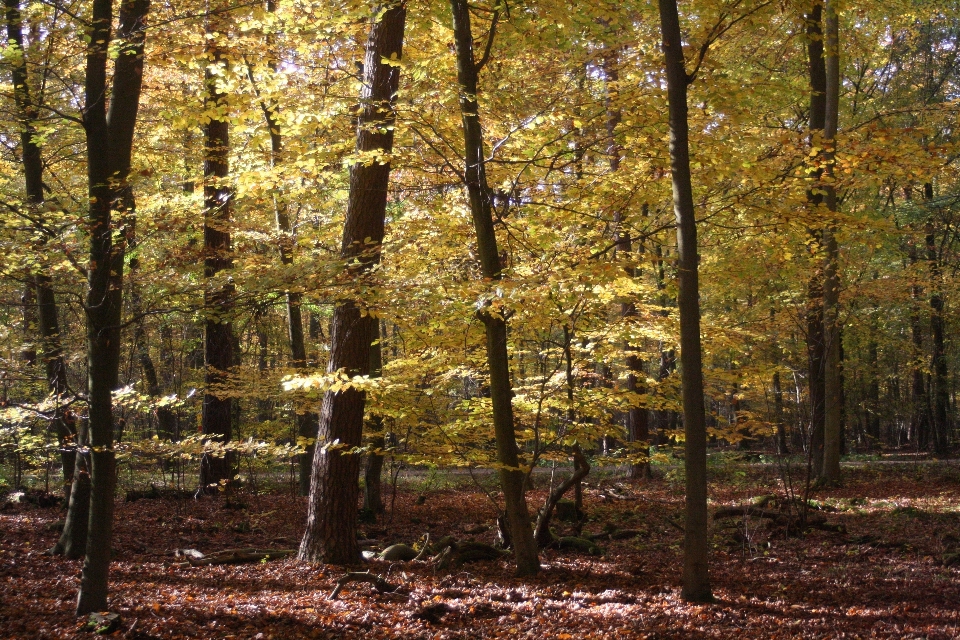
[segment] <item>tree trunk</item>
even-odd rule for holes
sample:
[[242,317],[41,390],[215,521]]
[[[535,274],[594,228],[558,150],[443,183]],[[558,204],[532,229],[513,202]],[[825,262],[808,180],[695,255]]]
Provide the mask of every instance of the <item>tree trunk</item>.
[[[619,91],[619,79],[618,56],[616,50],[603,57],[603,67],[606,89],[606,112],[607,152],[611,174],[618,172],[620,167],[620,148],[616,141],[616,128],[623,116],[616,102]],[[625,427],[628,442],[640,444],[640,452],[646,458],[643,462],[629,464],[628,477],[634,479],[651,478],[651,470],[649,459],[649,413],[647,409],[632,403],[626,414]],[[627,369],[626,392],[638,395],[646,393],[646,386],[644,382],[643,361],[637,354],[637,347],[627,341],[624,345],[624,363]],[[623,254],[629,257],[633,250],[631,234],[623,228],[623,211],[618,209],[614,215],[614,221],[618,258]],[[633,301],[621,303],[620,314],[625,324],[634,322],[638,314],[636,305]],[[628,277],[633,278],[637,276],[635,267],[629,266],[624,269]],[[644,214],[648,207],[644,204]]]
[[[227,444],[232,438],[233,400],[219,391],[216,386],[226,384],[226,374],[234,365],[234,336],[230,319],[233,303],[233,287],[230,283],[217,284],[214,280],[220,272],[232,268],[231,221],[232,190],[229,185],[229,142],[228,99],[218,82],[217,68],[226,68],[229,63],[217,38],[223,36],[215,36],[208,41],[209,64],[205,71],[206,109],[216,114],[204,127],[204,276],[207,281],[204,294],[205,313],[204,338],[205,388],[202,407],[201,432],[212,441]],[[204,454],[201,460],[200,475],[200,491],[206,493],[216,492],[218,487],[232,479],[230,454],[218,455]],[[213,18],[208,18],[207,34],[223,31]]]
[[106,109],[108,52],[111,46],[112,3],[108,0],[93,0],[93,4],[86,60],[84,124],[87,145],[90,243],[87,294],[86,298],[89,431],[91,466],[91,496],[87,544],[76,615],[106,610],[116,477],[116,466],[113,444],[112,390],[117,386],[120,352],[120,321],[122,309],[122,283],[125,233],[112,219],[113,209],[123,206],[129,187],[127,182],[142,80],[145,18],[149,8],[149,0],[124,0],[120,8],[117,37],[120,43],[114,69],[109,114]]
[[[520,466],[512,406],[512,388],[510,379],[506,321],[501,313],[491,311],[492,302],[488,301],[477,313],[485,328],[487,361],[490,374],[490,390],[497,455],[509,529],[519,576],[530,576],[539,572],[540,564],[524,493],[524,471]],[[474,56],[469,9],[466,0],[451,0],[464,142],[464,173],[483,277],[494,282],[502,280],[502,269],[492,215],[490,191],[485,172],[483,136],[477,98],[479,68]],[[489,36],[494,35],[495,20]]]
[[[944,339],[944,302],[942,292],[942,273],[939,254],[937,250],[934,224],[932,219],[926,223],[925,241],[931,286],[930,305],[930,317],[932,352],[931,396],[933,401],[932,422],[935,454],[946,455],[949,451],[949,436],[950,432],[948,370]],[[933,198],[933,183],[925,183],[924,188],[924,198],[929,203]]]
[[[806,315],[807,327],[808,377],[810,407],[809,454],[815,477],[821,475],[824,458],[825,382],[824,378],[825,368],[824,310],[823,306],[824,284],[824,274],[820,263],[819,254],[825,240],[821,229],[814,225],[810,231],[815,270],[808,283],[808,295]],[[822,0],[814,0],[810,13],[806,16],[807,32],[808,69],[811,89],[809,115],[809,143],[811,147],[817,146],[824,127],[826,115],[826,72],[822,23]],[[807,202],[813,212],[824,201],[820,189],[812,188],[807,190]],[[808,178],[814,182],[819,182],[821,175],[820,169],[815,169]]]
[[[288,289],[285,294],[286,321],[292,368],[306,369],[307,361],[302,313],[302,294],[298,291]],[[295,418],[298,438],[309,440],[304,454],[298,455],[298,488],[300,496],[308,496],[310,489],[311,463],[313,459],[318,427],[318,414],[311,412],[297,413]],[[283,265],[293,265],[295,241],[286,199],[280,194],[274,197],[275,218],[277,230],[280,237],[279,253]],[[260,105],[269,129],[271,144],[271,166],[277,170],[283,163],[283,139],[279,117],[279,104],[261,98]],[[267,43],[269,59],[268,68],[275,73],[277,69],[272,36],[267,35]],[[276,13],[276,1],[266,0],[266,10],[271,13]],[[250,69],[251,81],[254,72]]]
[[[389,157],[393,147],[394,100],[399,84],[400,67],[389,63],[401,59],[406,12],[403,2],[379,7],[375,10],[366,47],[360,117],[358,121],[356,151],[365,156],[350,168],[350,192],[344,226],[341,253],[350,275],[359,282],[380,260],[390,173]],[[314,455],[306,531],[299,550],[300,560],[352,565],[360,560],[360,551],[356,538],[359,456],[350,449],[361,446],[365,393],[357,388],[350,387],[338,392],[327,392],[324,396],[320,418],[318,445]],[[371,361],[371,345],[377,336],[377,319],[362,309],[359,300],[340,300],[334,312],[327,372],[341,372],[348,377],[369,374]],[[330,446],[336,442],[348,450]]]
[[823,299],[825,356],[824,369],[824,459],[820,481],[834,486],[841,481],[840,459],[842,438],[842,385],[840,349],[841,333],[839,314],[839,249],[836,237],[837,194],[835,184],[834,160],[838,118],[839,84],[838,15],[834,0],[825,0],[825,32],[826,48],[825,71],[826,86],[825,99],[825,116],[823,136],[824,182],[822,186],[830,217],[823,231],[825,250],[824,283]]
[[681,598],[700,603],[713,601],[708,569],[708,529],[706,466],[706,425],[701,355],[697,233],[690,168],[687,111],[687,86],[693,80],[686,74],[678,11],[677,0],[659,0],[659,8],[667,84],[670,134],[670,149],[673,201],[677,227],[678,251],[681,376],[685,439],[685,458],[686,512],[684,532],[684,563]]
[[[48,388],[51,393],[60,396],[67,394],[66,366],[62,351],[57,303],[51,277],[42,271],[34,276],[25,295],[34,307],[39,333],[39,355],[44,367]],[[38,105],[34,104],[29,85],[25,58],[21,57],[18,63],[11,65],[14,100],[19,121],[27,206],[37,215],[45,200],[43,190],[43,164],[41,150],[36,141],[37,131],[34,123],[38,118]],[[58,410],[53,417],[53,427],[56,432],[61,456],[65,494],[68,500],[75,462],[75,432],[66,416]],[[18,0],[5,0],[5,16],[7,31],[7,40],[22,52],[24,44],[22,18]]]

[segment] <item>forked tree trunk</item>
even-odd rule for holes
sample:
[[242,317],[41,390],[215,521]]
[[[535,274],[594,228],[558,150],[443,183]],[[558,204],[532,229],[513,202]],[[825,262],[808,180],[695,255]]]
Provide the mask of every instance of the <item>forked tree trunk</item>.
[[91,467],[91,493],[88,536],[76,613],[80,615],[106,610],[116,477],[116,466],[113,444],[112,390],[117,386],[120,354],[120,323],[122,307],[122,283],[125,234],[112,218],[113,210],[122,206],[127,192],[134,131],[142,82],[145,17],[149,8],[149,0],[126,0],[121,4],[117,36],[120,43],[114,69],[109,114],[106,109],[108,52],[111,46],[112,3],[108,0],[93,0],[86,64],[84,123],[87,144],[90,248],[86,299],[89,432]]
[[685,458],[686,512],[684,532],[684,562],[681,597],[688,601],[701,602],[713,601],[708,569],[708,529],[706,466],[706,428],[700,336],[700,317],[698,271],[697,232],[690,167],[687,110],[687,85],[693,80],[686,73],[678,11],[677,0],[659,0],[659,7],[667,83],[670,135],[670,148],[673,200],[677,226],[678,250],[681,375],[685,439]]
[[[365,156],[350,168],[350,191],[340,254],[347,265],[347,274],[356,282],[361,281],[380,260],[390,173],[389,155],[393,146],[394,100],[399,84],[400,67],[390,62],[401,59],[406,13],[405,3],[401,2],[376,7],[366,47],[361,108],[357,131],[356,151]],[[318,445],[314,455],[306,531],[298,551],[301,560],[344,565],[359,562],[360,554],[356,533],[360,457],[352,449],[360,447],[366,394],[357,388],[347,388],[341,391],[325,393],[320,416]],[[341,372],[349,377],[370,373],[371,345],[377,335],[377,319],[361,307],[361,302],[351,298],[339,301],[334,312],[327,372]],[[329,446],[338,441],[339,447]]]
[[[507,344],[507,325],[502,313],[491,312],[489,302],[477,312],[485,327],[487,361],[490,377],[490,392],[500,480],[504,496],[507,521],[519,576],[530,576],[539,572],[540,565],[524,492],[525,471],[521,469],[512,408],[512,392]],[[495,282],[502,279],[502,266],[493,222],[490,190],[485,173],[483,135],[480,122],[477,96],[479,67],[474,55],[469,9],[466,0],[451,0],[465,156],[464,176],[474,225],[483,277]],[[494,35],[495,20],[489,38]]]
[[[232,267],[230,224],[231,220],[232,190],[229,185],[229,142],[228,99],[218,81],[218,70],[227,69],[228,62],[224,51],[214,35],[208,47],[208,66],[205,71],[206,109],[215,113],[204,127],[204,276],[207,281],[204,294],[205,313],[204,336],[205,389],[202,407],[201,432],[212,441],[227,444],[232,438],[233,400],[215,388],[226,383],[226,374],[234,365],[234,338],[231,320],[234,289],[229,283],[218,284],[213,281],[221,272]],[[231,479],[231,457],[228,453],[221,456],[203,454],[200,469],[200,492],[211,493]],[[207,33],[211,34],[222,30],[214,18],[208,18]]]

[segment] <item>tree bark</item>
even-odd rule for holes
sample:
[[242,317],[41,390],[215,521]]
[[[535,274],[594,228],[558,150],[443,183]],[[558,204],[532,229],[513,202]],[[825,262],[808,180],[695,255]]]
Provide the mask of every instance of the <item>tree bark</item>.
[[[394,101],[399,84],[400,67],[388,62],[401,59],[406,13],[405,3],[382,5],[375,10],[366,47],[361,107],[357,131],[356,151],[361,157],[350,167],[350,190],[340,255],[346,261],[347,276],[359,282],[380,260],[390,173],[389,157],[393,146]],[[350,387],[338,392],[328,391],[324,396],[320,417],[318,445],[314,455],[306,531],[299,550],[300,560],[344,565],[358,562],[361,556],[356,536],[359,464],[359,456],[352,450],[361,446],[365,392]],[[360,301],[340,300],[334,312],[327,372],[341,372],[349,376],[370,374],[371,346],[377,335],[377,319],[362,309]]]
[[[824,243],[823,233],[819,226],[815,225],[810,228],[811,241],[810,246],[813,253],[815,268],[808,283],[808,294],[806,315],[807,327],[808,376],[810,411],[809,448],[808,452],[815,477],[821,475],[824,456],[825,384],[824,376],[825,365],[824,312],[823,306],[824,276],[819,254]],[[826,68],[825,64],[822,19],[823,6],[821,0],[814,0],[810,13],[806,15],[807,31],[808,70],[811,90],[809,113],[809,144],[812,148],[819,142],[818,135],[822,135],[826,114]],[[824,200],[819,188],[807,189],[807,199],[810,210],[815,211]],[[814,168],[808,179],[818,184],[821,174],[820,169]]]
[[[512,406],[512,388],[510,379],[506,320],[500,312],[492,310],[489,300],[477,313],[485,328],[487,361],[490,375],[490,391],[500,479],[503,491],[508,525],[519,576],[531,576],[539,572],[540,564],[524,493],[524,471],[520,466]],[[480,122],[477,97],[479,68],[475,59],[469,9],[466,0],[451,0],[464,144],[464,174],[483,277],[495,282],[502,279],[502,268],[492,214],[490,191],[485,172],[483,134]]]
[[824,414],[824,459],[820,481],[835,486],[841,479],[840,461],[842,438],[842,419],[841,330],[839,316],[839,249],[836,237],[836,214],[838,207],[835,180],[834,163],[839,107],[839,58],[838,17],[835,0],[826,0],[824,7],[826,51],[825,58],[825,113],[822,156],[824,161],[822,188],[830,218],[824,228],[825,259],[823,300],[825,357],[824,368],[825,407]]
[[[219,85],[217,69],[224,69],[228,64],[225,52],[215,36],[208,41],[208,65],[205,71],[206,109],[215,113],[204,127],[204,276],[207,281],[204,294],[205,313],[204,338],[205,388],[202,406],[201,432],[212,441],[227,444],[232,438],[233,400],[216,388],[226,383],[228,371],[234,366],[234,338],[231,320],[234,290],[230,283],[217,284],[213,280],[223,271],[232,268],[231,218],[232,190],[229,183],[229,143],[228,98]],[[200,468],[200,491],[206,493],[216,492],[218,487],[232,479],[231,456],[227,453],[221,456],[203,454]],[[215,18],[208,18],[207,33],[223,32]]]
[[687,601],[700,602],[713,601],[708,569],[708,529],[706,466],[706,432],[703,378],[701,357],[697,233],[690,168],[687,109],[687,86],[693,79],[686,73],[678,11],[677,0],[659,0],[659,8],[667,84],[670,136],[670,149],[673,201],[677,227],[678,250],[681,376],[685,439],[685,456],[686,514],[684,532],[684,562],[681,597]]
[[[932,375],[931,380],[933,441],[935,454],[946,455],[949,451],[950,424],[949,419],[949,396],[948,369],[944,338],[944,303],[942,291],[942,272],[939,255],[937,249],[934,223],[932,219],[926,223],[925,242],[931,284],[930,305],[930,317],[932,352]],[[924,199],[929,203],[933,198],[933,184],[928,182],[924,186]]]
[[87,144],[90,243],[87,294],[86,299],[89,430],[91,469],[91,496],[87,544],[76,615],[106,610],[116,477],[116,466],[113,444],[112,390],[117,386],[120,352],[120,321],[122,309],[122,285],[125,233],[112,219],[114,209],[122,207],[129,189],[127,181],[131,160],[133,137],[142,83],[145,18],[149,9],[149,0],[124,0],[120,8],[117,36],[120,43],[114,69],[109,114],[106,107],[108,53],[111,43],[112,4],[110,0],[93,0],[92,15],[88,32],[83,120]]

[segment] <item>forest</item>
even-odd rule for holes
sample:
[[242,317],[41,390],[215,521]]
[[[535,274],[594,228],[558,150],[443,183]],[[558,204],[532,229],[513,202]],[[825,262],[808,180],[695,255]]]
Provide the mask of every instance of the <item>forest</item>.
[[960,633],[960,426],[957,419],[960,321],[950,306],[960,295],[960,13],[957,0],[597,0],[575,4],[548,0],[4,0],[0,45],[0,582],[0,638],[456,638],[537,636],[558,638],[815,637],[956,638]]

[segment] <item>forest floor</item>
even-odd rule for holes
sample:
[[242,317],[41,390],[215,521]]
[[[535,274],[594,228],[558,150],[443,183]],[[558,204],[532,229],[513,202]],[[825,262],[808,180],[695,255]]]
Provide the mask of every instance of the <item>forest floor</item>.
[[[846,470],[844,487],[812,492],[828,523],[845,525],[845,532],[814,530],[801,537],[789,537],[768,519],[738,518],[711,521],[711,576],[716,604],[686,604],[680,599],[682,482],[671,476],[634,484],[611,478],[586,483],[584,533],[633,530],[637,536],[601,541],[602,557],[546,549],[541,574],[533,579],[514,579],[509,560],[478,562],[442,571],[427,563],[368,562],[366,568],[399,586],[398,592],[379,594],[367,583],[348,583],[337,601],[328,599],[343,568],[299,563],[291,558],[236,565],[192,567],[172,554],[178,547],[210,552],[236,547],[296,548],[304,527],[306,500],[285,494],[242,495],[243,509],[226,509],[220,499],[117,502],[110,609],[122,616],[117,638],[254,638],[258,640],[309,638],[476,638],[486,637],[589,638],[959,638],[960,626],[960,466],[941,462],[896,467],[867,465]],[[73,615],[81,563],[43,554],[56,541],[61,508],[7,502],[0,514],[0,638],[94,638]],[[474,487],[434,488],[424,493],[409,485],[396,496],[395,510],[377,525],[362,525],[363,537],[412,544],[425,534],[493,542],[495,510],[487,496]],[[711,509],[741,504],[759,495],[784,493],[775,472],[743,466],[716,470],[710,487]],[[531,506],[544,498],[544,489],[531,493]]]

